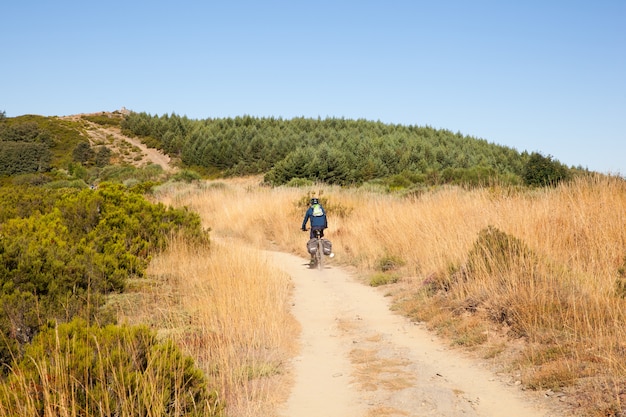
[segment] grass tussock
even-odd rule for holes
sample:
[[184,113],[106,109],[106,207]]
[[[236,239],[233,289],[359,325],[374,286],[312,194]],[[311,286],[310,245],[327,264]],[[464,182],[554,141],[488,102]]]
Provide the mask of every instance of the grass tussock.
[[[624,411],[626,384],[626,301],[624,296],[626,261],[626,185],[620,177],[597,176],[580,178],[554,188],[528,190],[498,186],[469,190],[454,187],[429,190],[416,195],[403,196],[362,189],[347,189],[317,185],[269,188],[258,186],[258,179],[231,180],[161,189],[155,194],[162,202],[187,206],[201,214],[205,226],[212,228],[214,236],[237,239],[259,248],[278,248],[306,256],[304,235],[299,230],[307,196],[315,195],[325,199],[329,216],[328,236],[333,242],[335,262],[356,268],[363,277],[373,277],[375,284],[388,283],[380,277],[391,274],[396,307],[415,319],[427,321],[458,345],[476,348],[486,347],[485,357],[491,357],[521,371],[524,384],[533,389],[568,389],[588,415],[610,415],[610,409]],[[493,340],[492,335],[504,335],[511,340],[524,340],[524,345],[512,356],[501,340]]]
[[78,320],[46,329],[37,335],[32,344],[27,347],[22,361],[14,364],[10,373],[0,386],[0,416],[118,416],[122,417],[145,416],[207,416],[220,417],[222,408],[215,391],[208,385],[205,376],[194,364],[191,358],[182,354],[177,346],[170,341],[158,341],[155,334],[144,326],[127,327],[105,326],[89,326],[84,320]]
[[293,341],[298,330],[288,310],[290,287],[289,278],[276,270],[260,252],[223,243],[213,243],[210,249],[193,247],[180,240],[174,242],[169,250],[154,259],[147,274],[156,281],[151,285],[140,286],[139,297],[120,303],[123,321],[147,323],[160,330],[161,335],[172,338],[185,352],[193,357],[207,376],[211,385],[219,387],[218,395],[225,407],[227,415],[238,416],[270,415],[274,404],[282,400],[287,360],[293,349]]

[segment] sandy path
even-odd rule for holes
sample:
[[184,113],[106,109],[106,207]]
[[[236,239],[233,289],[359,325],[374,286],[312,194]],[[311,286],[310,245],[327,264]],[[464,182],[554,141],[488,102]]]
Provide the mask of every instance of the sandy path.
[[125,136],[120,133],[115,129],[109,129],[112,133],[112,134],[117,136],[117,137],[130,143],[134,146],[140,149],[149,161],[154,164],[159,165],[166,171],[172,171],[173,169],[171,165],[170,166],[171,159],[168,155],[154,148],[149,148],[139,140],[136,138],[132,138]]
[[[172,167],[170,156],[157,149],[148,147],[137,138],[133,138],[123,135],[119,127],[109,126],[102,126],[96,123],[82,118],[82,116],[97,115],[105,114],[105,112],[100,113],[84,114],[79,114],[60,117],[64,119],[76,121],[81,121],[90,128],[85,132],[89,137],[92,143],[107,143],[110,148],[116,149],[119,154],[120,152],[117,148],[119,142],[127,142],[139,150],[139,155],[134,155],[128,156],[129,162],[137,166],[143,165],[149,162],[161,166],[167,173],[176,170]],[[114,138],[117,143],[110,144],[108,138]]]
[[387,300],[380,291],[360,284],[340,268],[331,266],[321,271],[307,269],[304,259],[284,253],[273,253],[276,263],[292,277],[295,287],[293,313],[302,326],[300,355],[293,362],[295,381],[290,397],[279,413],[286,417],[434,416],[547,417],[558,416],[547,410],[548,402],[537,395],[530,397],[517,387],[506,384],[479,364],[448,348],[422,327],[390,312]]

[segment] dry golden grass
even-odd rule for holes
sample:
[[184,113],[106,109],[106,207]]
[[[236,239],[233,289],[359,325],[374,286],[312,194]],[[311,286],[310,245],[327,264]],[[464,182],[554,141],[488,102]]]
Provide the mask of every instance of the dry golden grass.
[[[291,282],[258,249],[278,249],[306,256],[305,243],[308,236],[299,230],[308,196],[314,194],[325,200],[330,226],[327,235],[333,242],[336,263],[355,269],[365,282],[374,275],[378,284],[386,282],[399,310],[418,320],[423,320],[456,345],[477,349],[481,355],[520,373],[526,386],[536,389],[567,390],[580,406],[580,416],[618,416],[626,414],[626,184],[621,179],[600,176],[580,179],[553,189],[527,190],[493,187],[468,191],[458,188],[438,188],[413,197],[318,185],[309,188],[261,187],[259,178],[223,180],[187,185],[165,185],[156,192],[155,199],[166,204],[188,207],[201,215],[204,226],[211,229],[212,247],[195,247],[175,238],[167,251],[153,258],[147,279],[132,283],[133,291],[116,300],[122,322],[150,324],[193,356],[214,385],[221,387],[220,395],[228,416],[275,416],[275,404],[284,399],[289,379],[287,361],[295,353],[298,328],[289,311]],[[351,359],[362,368],[361,382],[380,377],[398,365],[370,350],[353,350]],[[63,409],[72,416],[71,397]],[[394,415],[400,412],[380,409],[382,415]],[[24,403],[23,416],[35,405]],[[55,371],[42,369],[46,376]],[[78,389],[70,386],[68,395]]]
[[[201,214],[206,225],[218,239],[232,238],[258,248],[285,250],[305,256],[305,235],[299,230],[305,208],[299,204],[313,193],[326,200],[329,217],[328,237],[332,240],[337,263],[356,268],[363,277],[390,272],[401,278],[390,290],[405,313],[416,318],[442,324],[440,328],[451,330],[455,343],[462,345],[502,346],[502,341],[491,341],[488,334],[503,334],[496,327],[509,331],[509,337],[524,338],[527,342],[522,354],[511,359],[511,366],[521,367],[527,385],[541,389],[574,385],[583,399],[586,392],[600,415],[612,415],[610,410],[623,408],[626,385],[626,303],[624,296],[626,285],[626,186],[620,178],[600,176],[580,179],[553,189],[527,190],[494,187],[467,191],[459,188],[439,188],[411,197],[319,185],[306,188],[261,188],[258,178],[216,181],[182,187],[162,188],[157,194],[159,200],[174,205],[185,205]],[[492,247],[480,249],[479,238],[486,231],[493,231]],[[506,359],[506,349],[488,347],[487,356]]]
[[204,385],[189,366],[188,358],[181,355],[179,349],[170,343],[160,344],[157,348],[145,338],[148,332],[135,333],[127,328],[107,341],[104,334],[112,330],[108,327],[99,335],[83,325],[75,325],[69,333],[55,328],[49,343],[43,343],[25,357],[25,362],[14,369],[0,387],[0,417],[31,416],[83,416],[155,417],[162,416],[221,416],[221,406],[214,392]]
[[135,298],[121,310],[121,319],[128,322],[150,323],[165,335],[174,339],[186,353],[192,356],[209,377],[213,385],[221,388],[220,396],[226,407],[227,415],[236,416],[272,415],[275,403],[284,400],[287,361],[295,348],[294,343],[297,325],[290,315],[288,304],[291,284],[289,278],[275,269],[259,251],[217,242],[209,248],[192,248],[183,241],[175,240],[168,251],[156,257],[151,264],[148,274],[157,282],[150,289],[143,285],[139,299]]

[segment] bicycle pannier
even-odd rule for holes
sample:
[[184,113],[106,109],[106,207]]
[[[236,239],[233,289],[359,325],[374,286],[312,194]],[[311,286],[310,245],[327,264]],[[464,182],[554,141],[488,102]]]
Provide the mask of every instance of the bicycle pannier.
[[327,239],[323,239],[322,243],[323,245],[323,251],[324,255],[329,256],[331,255],[332,251],[332,245],[331,241]]
[[317,251],[317,240],[315,239],[310,239],[307,243],[307,249],[308,251],[311,255],[315,255]]

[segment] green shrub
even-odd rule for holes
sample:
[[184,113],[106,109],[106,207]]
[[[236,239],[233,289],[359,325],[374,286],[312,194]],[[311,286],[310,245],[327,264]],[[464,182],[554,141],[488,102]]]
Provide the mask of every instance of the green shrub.
[[498,276],[499,274],[523,263],[530,268],[537,262],[532,252],[523,241],[515,237],[505,233],[492,226],[489,226],[479,232],[478,238],[468,255],[468,275],[479,270]]
[[385,273],[375,273],[370,279],[370,286],[375,287],[396,283],[400,279],[397,275]]
[[383,272],[386,272],[394,270],[406,264],[406,262],[401,258],[397,256],[388,254],[382,257],[378,260],[378,269]]
[[[28,343],[48,318],[66,322],[76,316],[92,319],[98,317],[106,293],[123,291],[129,276],[143,276],[152,253],[166,247],[169,237],[174,234],[180,234],[200,245],[208,244],[208,234],[202,228],[198,215],[185,209],[176,209],[148,202],[141,194],[135,193],[118,184],[102,183],[97,190],[47,189],[31,187],[17,190],[12,187],[0,188],[0,327],[5,339],[16,340],[20,344]],[[0,364],[6,364],[6,355],[0,358]],[[25,302],[35,296],[36,303]]]
[[571,174],[568,169],[564,165],[548,156],[547,157],[535,152],[531,154],[529,159],[524,166],[523,178],[526,185],[533,186],[554,186],[561,182],[570,178]]
[[96,166],[101,168],[106,166],[109,165],[112,154],[111,150],[105,146],[100,146],[95,152],[95,164]]
[[401,174],[397,174],[389,177],[384,180],[384,183],[386,183],[390,190],[400,190],[405,189],[411,187],[414,183],[406,176]]
[[122,117],[116,116],[115,115],[112,117],[105,113],[94,115],[85,115],[81,116],[81,118],[103,126],[121,126]]
[[201,180],[201,175],[194,171],[192,170],[186,169],[180,171],[173,175],[172,179],[175,181],[190,183]]
[[140,168],[128,165],[110,165],[105,167],[101,170],[99,175],[101,181],[116,182],[122,183],[130,180],[138,182],[158,182],[164,175],[163,169],[160,165],[154,164],[149,164]]
[[324,208],[329,217],[336,217],[347,218],[352,212],[354,207],[349,207],[340,203],[335,203],[328,198],[323,196],[323,190],[318,190],[318,192],[309,191],[306,195],[301,196],[298,200],[294,202],[295,210],[299,212],[304,209],[305,210],[309,205],[311,198],[316,197]]
[[0,176],[21,174],[48,171],[50,164],[51,154],[47,145],[41,143],[25,142],[4,142],[0,141]]
[[84,189],[88,187],[87,183],[82,179],[75,179],[71,180],[63,180],[51,181],[43,185],[43,187],[48,188],[65,189],[69,188]]
[[88,416],[104,415],[127,416],[217,416],[222,412],[215,391],[209,388],[202,372],[171,341],[159,342],[155,334],[145,327],[111,326],[104,327],[92,326],[81,320],[75,320],[70,323],[47,329],[41,332],[27,348],[23,360],[14,364],[12,374],[0,387],[0,407],[4,407],[16,415],[65,415]]
[[73,151],[72,155],[75,162],[80,162],[81,164],[85,164],[94,158],[95,154],[94,150],[91,147],[89,142],[81,142],[77,144]]
[[290,187],[307,187],[313,185],[313,183],[311,180],[304,178],[291,178],[286,185]]

